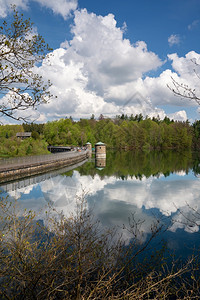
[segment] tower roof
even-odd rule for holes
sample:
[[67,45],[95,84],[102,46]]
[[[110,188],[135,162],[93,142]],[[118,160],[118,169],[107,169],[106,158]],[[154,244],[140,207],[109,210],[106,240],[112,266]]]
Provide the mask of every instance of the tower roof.
[[98,145],[96,146],[101,145],[106,145],[104,143],[100,142],[99,142],[95,144],[95,146]]

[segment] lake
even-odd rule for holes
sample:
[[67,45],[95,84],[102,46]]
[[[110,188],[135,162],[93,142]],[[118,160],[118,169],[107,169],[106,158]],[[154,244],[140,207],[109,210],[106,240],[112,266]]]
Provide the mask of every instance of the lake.
[[200,218],[200,157],[197,153],[172,151],[143,153],[144,152],[115,152],[108,151],[106,161],[100,163],[93,157],[83,164],[72,170],[60,170],[47,174],[2,185],[2,196],[8,195],[10,200],[17,199],[21,210],[27,209],[36,211],[38,219],[43,219],[45,212],[45,207],[49,204],[55,207],[57,211],[63,211],[66,216],[74,211],[76,204],[76,197],[86,197],[88,208],[92,209],[95,216],[105,227],[115,227],[118,233],[123,235],[123,239],[127,245],[133,236],[122,229],[128,225],[131,217],[139,226],[139,234],[138,239],[143,243],[151,233],[151,226],[157,220],[163,224],[165,229],[162,234],[168,249],[176,252],[177,256],[187,257],[194,247],[198,248],[200,244],[200,236],[199,232]]

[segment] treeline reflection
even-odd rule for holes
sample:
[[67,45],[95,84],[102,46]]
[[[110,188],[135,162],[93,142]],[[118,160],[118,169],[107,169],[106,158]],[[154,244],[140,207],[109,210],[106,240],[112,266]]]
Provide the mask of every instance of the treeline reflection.
[[159,177],[161,174],[166,177],[173,173],[177,173],[184,172],[184,174],[188,174],[189,170],[193,170],[196,175],[200,174],[200,154],[189,151],[153,151],[149,152],[135,151],[130,151],[126,152],[120,151],[111,151],[107,152],[106,165],[104,168],[95,168],[95,162],[93,158],[87,163],[77,169],[81,175],[88,175],[93,176],[98,173],[101,178],[105,176],[114,176],[123,180],[129,177],[133,177],[137,179],[141,179],[143,177],[149,178],[151,176]]

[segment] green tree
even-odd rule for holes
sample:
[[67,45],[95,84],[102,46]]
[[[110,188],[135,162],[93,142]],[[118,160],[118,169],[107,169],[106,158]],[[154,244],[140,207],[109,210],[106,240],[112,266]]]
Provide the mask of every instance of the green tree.
[[200,120],[196,120],[193,124],[192,126],[194,130],[194,147],[199,149],[200,147]]
[[47,102],[51,97],[49,90],[50,82],[44,82],[41,76],[34,72],[33,67],[43,59],[50,49],[48,45],[46,45],[41,35],[34,33],[33,26],[29,19],[24,19],[22,13],[21,16],[13,6],[13,16],[10,25],[5,20],[0,27],[0,93],[2,97],[0,101],[0,114],[18,120],[27,120],[19,113],[31,107],[35,107],[41,103]]

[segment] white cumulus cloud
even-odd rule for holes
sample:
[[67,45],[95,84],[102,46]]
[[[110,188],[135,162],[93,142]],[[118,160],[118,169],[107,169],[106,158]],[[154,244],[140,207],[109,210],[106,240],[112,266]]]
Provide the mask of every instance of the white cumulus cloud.
[[71,13],[71,12],[76,10],[78,3],[78,1],[76,0],[39,0],[34,0],[43,6],[52,10],[54,14],[60,14],[65,20]]
[[61,48],[54,51],[50,59],[50,65],[45,62],[38,70],[40,74],[49,78],[53,84],[51,88],[52,93],[57,94],[57,99],[46,106],[42,106],[41,111],[46,113],[49,117],[54,117],[70,115],[77,117],[85,117],[93,113],[97,116],[101,113],[108,115],[115,115],[120,113],[122,109],[126,109],[126,113],[139,113],[143,111],[149,114],[155,111],[157,116],[156,108],[152,106],[151,101],[147,96],[148,92],[144,93],[145,101],[138,103],[138,99],[134,99],[127,105],[127,100],[140,90],[140,81],[144,73],[157,68],[163,63],[156,54],[148,50],[145,42],[139,41],[133,45],[129,40],[123,37],[123,28],[119,28],[113,15],[99,16],[93,13],[88,13],[86,9],[75,12],[74,24],[72,28],[73,37],[71,41],[64,41]]
[[[97,118],[101,113],[108,116],[114,116],[121,113],[134,114],[142,113],[144,115],[154,116],[159,114],[162,119],[166,116],[165,112],[161,105],[185,106],[194,105],[194,103],[175,97],[171,90],[166,86],[172,84],[172,77],[178,81],[182,81],[190,85],[194,84],[194,76],[198,84],[198,78],[194,72],[194,62],[199,62],[199,55],[195,52],[190,52],[184,57],[180,57],[175,53],[168,56],[169,60],[172,64],[173,71],[168,69],[162,72],[159,76],[155,77],[145,76],[147,72],[159,68],[163,63],[156,54],[148,50],[146,43],[143,40],[133,44],[123,36],[123,28],[118,28],[114,15],[110,14],[106,16],[99,16],[93,13],[88,13],[86,9],[75,11],[74,25],[71,30],[73,35],[71,41],[63,41],[61,48],[54,51],[53,55],[50,59],[50,65],[44,62],[42,66],[39,70],[40,74],[49,78],[53,84],[51,88],[52,93],[57,94],[57,99],[49,104],[41,108],[42,113],[47,116],[47,119],[72,115],[74,118],[88,117],[93,113]],[[187,114],[182,108],[181,111],[173,111],[173,117],[178,120],[187,120]]]
[[190,30],[190,31],[195,29],[199,24],[199,20],[195,20],[190,24],[188,26],[188,30]]
[[[51,93],[58,97],[47,104],[40,106],[37,112],[37,117],[44,122],[48,120],[69,116],[71,116],[76,119],[89,117],[93,114],[97,117],[101,114],[111,117],[122,113],[134,115],[140,113],[144,115],[165,117],[166,113],[163,107],[170,106],[175,106],[174,111],[170,110],[174,119],[181,120],[187,120],[187,115],[185,110],[176,111],[178,107],[196,105],[195,101],[191,101],[174,96],[173,92],[166,86],[172,86],[172,78],[179,82],[198,89],[199,85],[199,79],[196,73],[200,74],[200,70],[198,64],[200,64],[200,54],[193,51],[186,54],[185,57],[180,57],[175,53],[168,55],[168,60],[171,64],[172,70],[168,69],[164,70],[161,74],[153,77],[148,75],[151,70],[157,70],[166,63],[160,59],[154,52],[148,50],[147,44],[143,41],[139,41],[133,44],[129,39],[124,38],[124,25],[122,28],[118,27],[114,15],[99,16],[93,13],[90,13],[85,9],[74,11],[74,22],[71,28],[72,39],[61,42],[60,48],[53,51],[51,56],[45,59],[40,67],[35,67],[36,72],[43,76],[44,80],[50,79],[52,84],[51,88]],[[61,0],[55,3],[58,10],[62,3],[69,4],[63,11],[63,16],[67,14],[67,7],[73,10],[76,8],[77,1],[65,1]],[[54,10],[55,13],[60,13],[54,9],[54,1],[34,0]]]
[[11,10],[11,5],[15,5],[18,8],[22,8],[20,9],[26,10],[28,6],[28,0],[0,0],[0,18],[5,18],[7,15]]
[[182,122],[187,120],[187,115],[185,111],[186,110],[181,110],[183,111],[174,112],[176,113],[169,114],[169,118],[174,120],[181,121],[182,121]]
[[170,46],[170,47],[174,45],[179,45],[181,40],[180,41],[180,36],[176,34],[172,34],[172,35],[168,37],[168,42]]
[[[56,14],[60,14],[65,20],[69,15],[70,17],[71,12],[75,11],[77,8],[78,4],[78,0],[55,0],[57,1],[51,0],[32,0],[38,3],[42,6],[50,9]],[[18,8],[25,10],[27,9],[29,5],[31,0],[4,0],[0,0],[0,16],[1,18],[5,18],[7,16],[11,9],[11,5],[15,5]]]

